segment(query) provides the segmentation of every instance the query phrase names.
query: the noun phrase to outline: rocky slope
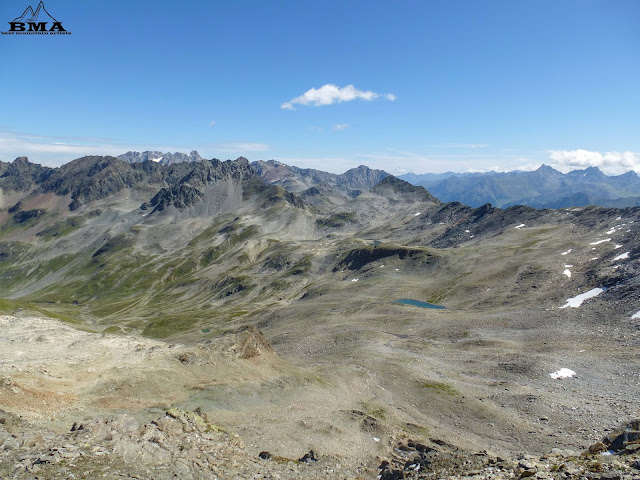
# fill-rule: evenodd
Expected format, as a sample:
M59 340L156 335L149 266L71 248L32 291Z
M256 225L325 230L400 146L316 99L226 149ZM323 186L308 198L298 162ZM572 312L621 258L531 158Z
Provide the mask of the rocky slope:
M390 176L350 197L340 185L323 182L294 194L277 184L268 185L245 160L162 164L147 161L129 164L112 157L85 157L53 170L20 159L0 167L0 281L2 285L0 353L0 408L4 422L1 476L63 478L74 474L163 478L178 476L233 478L456 478L460 476L560 478L614 473L633 478L635 454L624 445L624 455L575 457L565 451L582 452L615 427L640 416L637 373L640 368L640 303L637 296L640 262L640 209L584 208L541 210L521 206L504 209L442 202L424 189ZM436 310L397 304L399 298L417 299L446 307ZM551 376L568 369L576 374L562 380ZM317 461L297 462L312 450ZM133 454L142 456L139 463L126 460Z

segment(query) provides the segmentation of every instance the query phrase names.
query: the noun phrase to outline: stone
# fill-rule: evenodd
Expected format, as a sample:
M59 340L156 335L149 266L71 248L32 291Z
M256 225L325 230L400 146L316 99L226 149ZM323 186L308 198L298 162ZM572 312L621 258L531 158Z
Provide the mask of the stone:
M25 445L28 447L40 447L44 444L44 440L42 434L37 434L32 437L28 440L26 441Z
M3 450L13 450L19 448L19 443L15 438L11 437L9 437L4 441L3 446Z
M604 438L603 443L609 445L609 449L616 451L623 450L628 443L640 441L640 419L636 419L628 423L622 427L615 430Z
M302 463L311 462L315 462L319 460L315 457L315 451L311 450L297 461Z
M601 480L621 480L621 474L618 472L608 472L601 474L602 475L598 478Z
M588 453L594 455L608 450L608 447L602 442L597 442L589 447L588 449Z
M534 476L536 474L537 470L533 469L525 469L520 473L519 478L525 478Z

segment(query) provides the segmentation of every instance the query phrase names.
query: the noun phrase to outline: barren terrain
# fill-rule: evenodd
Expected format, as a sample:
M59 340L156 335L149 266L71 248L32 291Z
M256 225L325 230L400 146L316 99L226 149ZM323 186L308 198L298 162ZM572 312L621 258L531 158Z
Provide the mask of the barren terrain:
M326 184L297 196L257 180L245 161L198 164L187 173L161 166L132 167L115 160L89 157L63 169L102 168L100 189L90 182L63 196L31 186L25 190L3 190L0 232L0 312L0 478L97 478L375 478L436 478L478 475L493 479L535 475L539 478L578 478L586 471L621 471L627 479L636 474L630 434L620 448L602 444L617 455L579 457L579 453L619 426L640 417L639 210L586 208L554 210L471 208L458 204L443 204L422 189L390 177L351 199ZM447 307L429 310L393 302L403 297ZM575 374L566 378L553 378L568 369ZM598 294L579 303L584 293Z

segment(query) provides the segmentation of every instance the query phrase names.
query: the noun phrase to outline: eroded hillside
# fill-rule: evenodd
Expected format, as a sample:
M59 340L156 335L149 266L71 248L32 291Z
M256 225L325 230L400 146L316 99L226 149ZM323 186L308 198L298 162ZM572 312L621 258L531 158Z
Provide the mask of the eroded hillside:
M61 432L70 424L125 411L142 425L170 408L205 413L209 421L242 438L248 459L267 449L274 457L297 459L310 450L332 461L309 478L331 478L340 462L350 471L346 478L369 477L404 441L436 448L436 440L471 451L487 450L491 455L543 454L554 448L580 450L599 440L607 429L638 415L640 320L638 290L640 209L577 208L544 211L520 206L502 209L441 202L425 190L389 176L357 192L321 177L297 193L264 182L245 159L163 164L154 162L126 163L111 157L85 157L53 170L22 160L0 165L0 274L4 337L0 409ZM427 309L393 303L400 297L430 302L447 309ZM576 374L559 381L549 375L565 367ZM596 292L589 300L571 299L587 292Z

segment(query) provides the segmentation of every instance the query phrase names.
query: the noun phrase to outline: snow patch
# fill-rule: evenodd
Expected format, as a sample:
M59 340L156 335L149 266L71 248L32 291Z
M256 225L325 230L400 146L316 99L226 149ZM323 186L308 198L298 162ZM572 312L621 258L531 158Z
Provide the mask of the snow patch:
M599 257L592 257L591 260L592 261L599 259Z
M612 238L608 238L606 239L605 239L590 243L590 245L597 245L605 242L609 242L611 239Z
M624 245L616 244L614 247L614 249L622 248L623 246Z
M640 311L636 312L636 313L632 315L631 319L636 319L640 318Z
M356 282L360 279L353 279L350 281L355 282Z
M422 213L418 212L414 214L414 216L418 216Z
M515 227L513 228L515 229L519 229L525 227L525 224L521 224Z
M162 156L158 158L154 158L150 159L151 161L156 162L156 163L161 161L163 158Z
M466 231L465 229L465 233L469 233L471 232L467 229Z
M594 297L598 295L605 290L602 288L596 288L584 293L568 299L566 304L559 308L565 308L569 307L576 308L580 306L586 300Z
M557 379L570 378L577 374L572 370L567 368L560 368L560 369L554 372L549 374L553 379Z
M629 258L629 253L631 252L626 252L620 255L619 255L613 259L613 261L627 259Z
M565 269L563 273L564 274L569 278L571 278L571 271L569 269Z
M566 251L561 253L561 255L565 255L569 254L572 250L573 249L570 249Z

